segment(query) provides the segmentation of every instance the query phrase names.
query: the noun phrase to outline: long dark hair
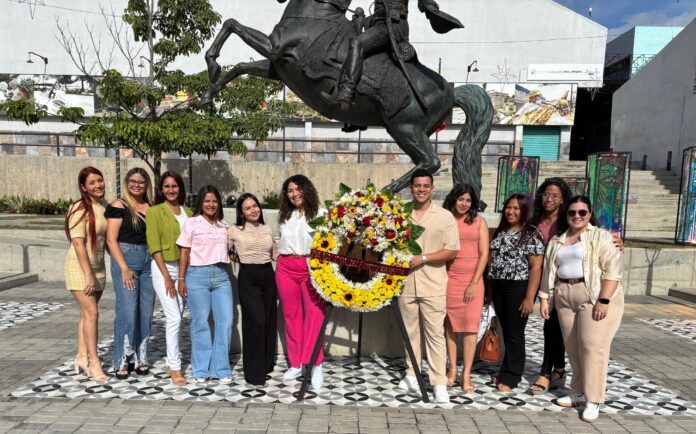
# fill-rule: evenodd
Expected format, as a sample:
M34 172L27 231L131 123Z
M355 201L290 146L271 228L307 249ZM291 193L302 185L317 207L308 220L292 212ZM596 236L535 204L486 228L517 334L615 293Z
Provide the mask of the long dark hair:
M295 207L289 200L287 192L289 184L293 183L302 191L303 197L303 209L306 220L309 221L313 219L317 216L319 208L319 198L316 189L311 181L304 175L297 174L292 176L285 180L282 186L280 208L278 216L278 222L282 224L289 219Z
M237 199L236 206L237 215L236 220L236 225L242 229L243 229L247 221L243 214L242 207L244 202L248 199L252 199L260 209L259 223L265 224L263 215L263 211L261 207L260 203L257 197L251 193L244 193Z
M591 214L589 221L590 224L597 227L601 227L598 220L595 217L594 213L592 213L592 208L591 201L589 197L584 195L577 195L570 198L567 205L568 209L572 204L577 203L583 203L587 205L588 209ZM568 216L564 214L565 219L566 223L566 226L568 226L567 220Z
M184 205L186 198L186 192L184 183L183 179L180 174L174 171L165 171L160 177L158 181L155 193L155 205L160 204L166 202L166 199L163 193L163 185L167 178L172 178L177 184L179 188L179 194L177 200L179 205Z
M474 188L470 185L465 183L463 184L456 184L448 194L443 203L443 208L449 210L452 214L456 216L456 204L458 198L465 194L469 194L471 198L471 205L465 216L465 223L472 224L476 218L480 203Z
M565 232L568 227L566 215L567 207L571 198L572 194L570 187L562 178L554 177L545 179L543 183L539 186L536 192L533 207L532 216L530 222L532 225L537 226L542 222L546 213L543 207L543 200L542 195L549 186L555 186L560 189L562 196L562 202L559 207L558 212L558 234Z
M500 222L493 235L493 240L497 237L499 233L507 231L511 226L505 216L505 210L510 202L517 199L520 210L520 237L517 245L522 245L529 237L534 235L537 231L536 227L530 224L530 207L531 199L529 195L521 193L514 193L505 200L503 207L503 212L501 216Z
M92 250L96 249L96 220L93 208L92 199L86 191L81 187L85 185L88 176L93 174L100 176L103 180L103 175L101 171L91 166L87 166L80 170L78 174L78 189L81 197L78 201L74 202L65 218L64 228L68 241L71 241L70 230L77 226L86 218L87 220L87 229L88 240L92 240ZM84 210L84 214L80 218L73 226L70 226L70 220L74 214Z
M218 207L216 211L215 218L216 221L222 221L224 217L222 200L220 194L218 190L215 186L209 185L203 185L199 190L197 194L193 209L193 216L197 216L202 214L203 203L206 195L210 193L214 194L218 202Z

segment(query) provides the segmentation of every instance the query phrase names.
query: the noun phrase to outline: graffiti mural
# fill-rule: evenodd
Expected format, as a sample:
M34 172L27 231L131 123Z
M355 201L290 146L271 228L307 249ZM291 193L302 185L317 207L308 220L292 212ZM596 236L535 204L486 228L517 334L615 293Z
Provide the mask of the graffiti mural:
M630 172L631 153L595 153L589 155L587 160L586 173L589 183L588 195L593 203L593 213L602 228L606 229L625 238L625 230Z
M505 199L510 195L514 193L521 193L533 195L537 188L539 167L539 157L504 156L499 159L498 170L498 177L496 191L496 197L495 212L501 212Z
M679 244L687 244L696 245L696 147L691 147L684 150L683 154L679 204L679 210L677 220L677 227L675 237L675 242Z

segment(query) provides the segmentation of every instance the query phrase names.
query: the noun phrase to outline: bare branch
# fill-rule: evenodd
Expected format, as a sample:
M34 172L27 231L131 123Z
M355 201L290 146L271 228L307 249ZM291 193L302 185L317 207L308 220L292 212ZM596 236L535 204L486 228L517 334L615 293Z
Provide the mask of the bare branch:
M110 13L106 10L104 6L100 4L100 10L107 28L111 36L114 43L113 49L118 49L126 60L128 64L129 71L126 75L134 77L136 76L135 68L136 62L140 53L144 47L143 43L137 48L129 36L128 29L125 22L117 19L117 15L113 9L113 5Z
M57 40L69 56L73 63L82 74L87 77L90 82L96 82L93 73L97 63L96 61L88 62L89 48L84 46L76 37L74 33L70 29L69 24L61 25L60 20L56 17L56 26L59 34L55 35Z

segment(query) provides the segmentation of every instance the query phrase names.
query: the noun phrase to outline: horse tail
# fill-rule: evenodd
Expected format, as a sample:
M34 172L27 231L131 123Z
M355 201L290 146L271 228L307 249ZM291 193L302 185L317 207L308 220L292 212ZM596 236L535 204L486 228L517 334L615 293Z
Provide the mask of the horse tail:
M481 152L487 141L491 132L494 109L490 98L484 89L475 85L468 84L454 88L455 105L462 109L466 115L466 122L455 140L453 160L453 180L455 184L465 183L472 186L480 199L481 195L482 161Z

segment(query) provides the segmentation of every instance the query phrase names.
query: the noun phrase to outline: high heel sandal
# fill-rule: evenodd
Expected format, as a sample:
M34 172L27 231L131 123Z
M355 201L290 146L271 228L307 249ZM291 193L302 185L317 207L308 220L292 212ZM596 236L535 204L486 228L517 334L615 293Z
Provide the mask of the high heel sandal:
M475 394L475 388L471 382L471 375L466 375L462 373L461 378L461 387L465 394L466 395L471 395ZM469 384L470 382L471 386L465 386L466 382L465 379L469 378Z
M455 368L456 369L451 369L448 371L447 378L447 387L453 387L456 383L457 373L457 369Z
M555 368L550 377L553 377L554 374L558 375L558 378L550 379L549 386L549 390L556 389L564 387L566 382L567 376L567 371L564 369L560 370Z
M535 383L531 385L528 391L531 395L540 395L548 391L550 387L551 382L550 381L550 374L540 374L539 377ZM548 384L544 385L538 381L542 378L545 378Z
M101 363L98 357L94 358L88 357L89 362L88 366L87 371L89 378L95 381L103 383L109 381L109 377L105 374L101 366ZM95 372L97 368L101 373Z
M87 374L88 372L89 361L87 355L81 355L77 354L74 360L74 364L75 374L78 375L83 371ZM80 360L84 360L87 362L86 364L82 364L81 365Z

